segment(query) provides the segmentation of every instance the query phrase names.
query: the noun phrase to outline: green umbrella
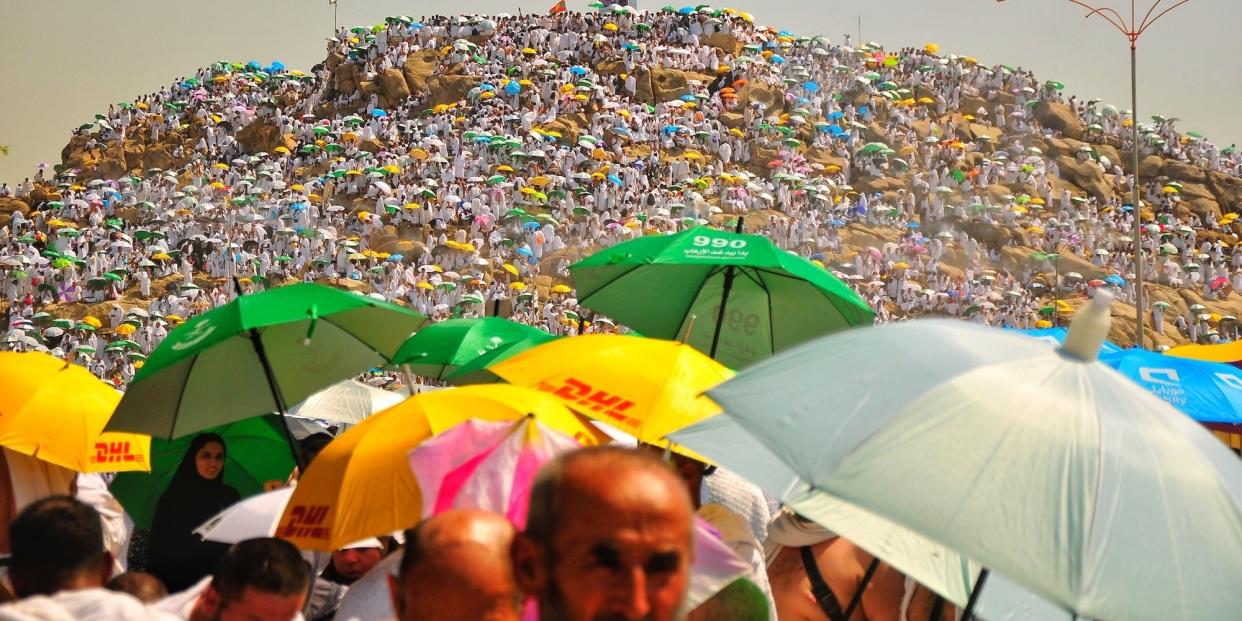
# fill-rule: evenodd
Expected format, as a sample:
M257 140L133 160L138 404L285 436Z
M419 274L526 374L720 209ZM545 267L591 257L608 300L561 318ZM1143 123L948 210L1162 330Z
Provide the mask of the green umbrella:
M777 248L765 237L698 227L675 235L642 237L599 252L569 267L581 305L600 312L653 338L681 339L727 366L739 368L817 336L858 325L869 325L873 320L873 310L845 284L811 262Z
M392 359L395 364L408 364L412 373L425 377L440 380L463 365L494 349L526 339L546 335L544 331L497 317L455 319L429 325L405 341Z
M225 442L227 455L223 471L224 483L235 488L243 498L261 493L266 482L285 480L295 466L287 450L279 416L269 415L249 419L206 430L220 435ZM147 473L138 472L118 474L110 489L134 521L136 528L149 528L157 503L170 482L194 436L188 435L175 440L153 438L151 445L151 471Z
M561 338L538 330L537 333L515 342L503 345L485 353L462 365L443 379L456 386L489 383L496 383L503 380L487 369L492 365L527 350L557 339Z
M286 405L301 402L320 389L388 362L403 340L425 321L421 316L398 306L313 283L300 283L243 296L192 319L176 328L154 351L134 379L110 421L109 429L146 433L158 438L176 438L216 426L269 413L287 411Z

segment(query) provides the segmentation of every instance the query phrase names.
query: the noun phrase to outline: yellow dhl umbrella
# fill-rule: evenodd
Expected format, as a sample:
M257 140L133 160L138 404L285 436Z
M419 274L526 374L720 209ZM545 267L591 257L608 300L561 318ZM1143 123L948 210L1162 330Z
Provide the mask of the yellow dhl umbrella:
M278 524L276 534L303 549L334 551L353 541L397 531L423 519L423 497L408 461L409 452L426 440L468 420L518 421L528 416L547 427L575 438L580 444L591 446L607 443L607 436L570 410L557 399L539 391L496 383L420 394L368 418L327 445L302 476Z
M563 284L559 284L552 287L551 290L552 293L561 294L567 294L572 292L572 288Z
M150 437L142 434L102 432L120 400L120 393L95 377L84 368L43 353L0 352L0 446L79 472L150 471Z
M734 376L732 371L689 346L674 341L605 334L590 334L556 341L527 350L492 366L488 369L512 384L540 389L552 394L583 415L600 420L644 442L666 446L668 434L720 412L720 407L701 393ZM706 461L687 450L673 447L675 451Z

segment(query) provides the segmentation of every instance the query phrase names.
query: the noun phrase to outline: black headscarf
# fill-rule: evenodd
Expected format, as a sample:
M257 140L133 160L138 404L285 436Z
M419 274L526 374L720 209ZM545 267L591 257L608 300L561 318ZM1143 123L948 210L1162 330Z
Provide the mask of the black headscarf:
M234 488L224 484L224 468L215 479L204 479L198 472L196 462L197 453L210 442L220 444L227 458L227 446L218 434L204 432L193 439L169 485L159 500L152 524L150 540L148 570L163 581L169 592L184 590L213 571L215 564L228 548L225 544L204 541L192 532L216 514L240 500L240 496Z

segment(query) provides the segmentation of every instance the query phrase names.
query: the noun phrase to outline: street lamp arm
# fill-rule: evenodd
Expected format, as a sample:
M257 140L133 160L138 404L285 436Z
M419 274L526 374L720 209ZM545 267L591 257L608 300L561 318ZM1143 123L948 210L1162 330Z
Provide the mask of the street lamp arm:
M1192 0L1181 0L1170 6L1159 13L1152 17L1152 14L1163 0L1161 0L1152 5L1143 21L1137 29L1136 36L1142 34L1149 27L1164 16L1181 6Z
M1090 11L1085 17L1087 20L1093 16L1098 16L1107 21L1125 36L1132 37L1131 29L1127 27L1125 20L1117 11L1109 7L1094 7L1078 0L1067 0L1072 3L1078 5ZM1108 15L1110 12L1112 16Z

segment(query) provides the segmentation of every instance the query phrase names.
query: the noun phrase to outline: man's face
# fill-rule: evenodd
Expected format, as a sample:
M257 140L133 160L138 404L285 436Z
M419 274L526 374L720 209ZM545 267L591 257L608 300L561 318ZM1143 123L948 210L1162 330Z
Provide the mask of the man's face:
M596 494L564 497L558 513L566 517L553 536L550 548L542 552L546 581L540 603L543 619L555 621L670 621L677 618L687 588L692 557L692 513L683 491L656 477L643 474L610 484Z
M336 569L341 575L351 579L357 579L361 577L378 563L382 557L380 548L353 548L333 552L332 561Z
M239 597L227 602L218 599L218 595L215 615L211 617L214 621L292 621L301 610L305 602L306 594L284 595L264 592L248 586Z

